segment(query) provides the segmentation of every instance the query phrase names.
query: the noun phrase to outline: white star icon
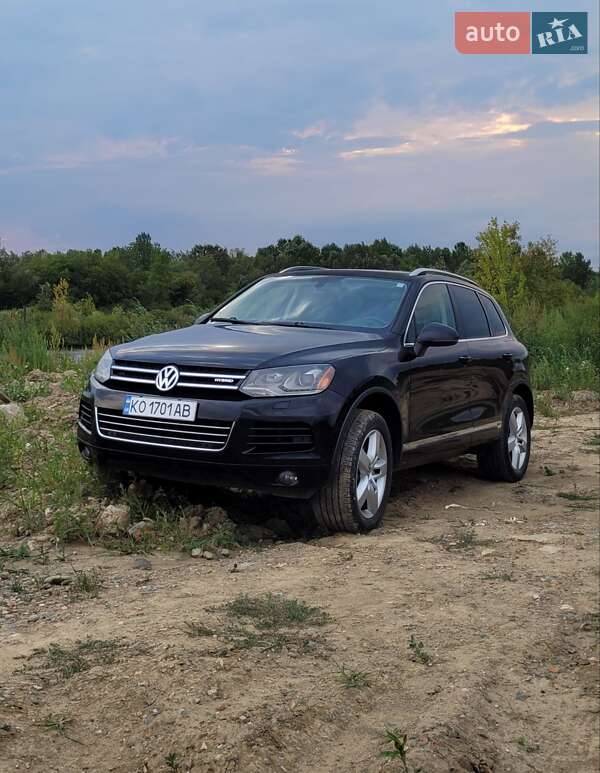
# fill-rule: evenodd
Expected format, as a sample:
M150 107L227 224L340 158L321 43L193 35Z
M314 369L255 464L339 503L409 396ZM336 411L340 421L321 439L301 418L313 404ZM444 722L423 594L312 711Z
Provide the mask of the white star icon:
M552 22L548 22L553 30L557 28L562 28L565 22L569 20L567 18L560 20L555 17Z

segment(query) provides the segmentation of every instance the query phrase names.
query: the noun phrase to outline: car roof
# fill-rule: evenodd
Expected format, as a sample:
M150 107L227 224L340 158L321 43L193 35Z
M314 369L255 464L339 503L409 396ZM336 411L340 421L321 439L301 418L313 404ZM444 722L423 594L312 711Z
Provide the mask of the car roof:
M293 266L279 271L279 275L332 275L353 276L357 275L364 276L387 278L396 278L406 281L410 281L421 278L425 280L434 279L457 281L473 287L479 288L478 284L472 279L444 270L424 267L415 269L409 272L405 271L378 269L338 268L331 268L312 266Z

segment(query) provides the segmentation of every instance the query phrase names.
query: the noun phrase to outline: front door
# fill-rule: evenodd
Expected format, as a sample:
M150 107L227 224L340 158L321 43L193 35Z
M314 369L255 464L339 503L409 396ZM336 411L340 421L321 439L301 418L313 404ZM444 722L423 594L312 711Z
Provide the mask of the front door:
M403 451L411 456L414 461L434 455L444 456L460 452L469 446L472 426L472 381L469 374L469 355L468 343L459 341L454 345L446 347L430 347L415 360L409 386L409 432ZM424 287L419 296L407 331L406 344L413 344L424 325L433 322L438 322L457 328L457 323L447 284L443 282L432 282Z

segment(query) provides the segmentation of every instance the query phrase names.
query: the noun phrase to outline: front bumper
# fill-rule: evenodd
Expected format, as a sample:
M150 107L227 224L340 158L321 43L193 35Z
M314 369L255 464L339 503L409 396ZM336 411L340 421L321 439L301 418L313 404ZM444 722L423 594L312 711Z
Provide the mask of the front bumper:
M328 480L344 401L342 396L330 389L318 395L286 398L252 398L236 400L198 399L197 423L214 421L232 423L232 428L224 449L218 451L172 448L158 441L156 445L105 437L98 425L98 410L121 412L126 393L105 387L92 377L82 395L82 403L90 420L79 422L77 436L81 450L88 449L92 459L100 464L149 476L207 485L237 486L297 498L309 497ZM252 434L257 426L287 426L309 426L313 443L301 451L280 449L275 452L257 450L252 445ZM277 479L283 471L292 471L298 478L295 486L284 485Z

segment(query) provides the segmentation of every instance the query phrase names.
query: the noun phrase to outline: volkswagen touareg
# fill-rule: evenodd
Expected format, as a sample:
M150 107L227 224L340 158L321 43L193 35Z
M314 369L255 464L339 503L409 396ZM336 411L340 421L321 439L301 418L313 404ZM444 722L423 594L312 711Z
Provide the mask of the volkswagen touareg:
M515 337L501 308L489 294L469 279L427 267L409 272L293 267L255 281L189 327L114 346L103 355L81 396L77 438L84 457L94 463L148 476L206 484L240 487L311 500L317 521L330 530L369 530L381 523L390 489L393 472L473 451L477 456L481 475L497 481L519 482L528 466L534 408L527 367L527 350Z

